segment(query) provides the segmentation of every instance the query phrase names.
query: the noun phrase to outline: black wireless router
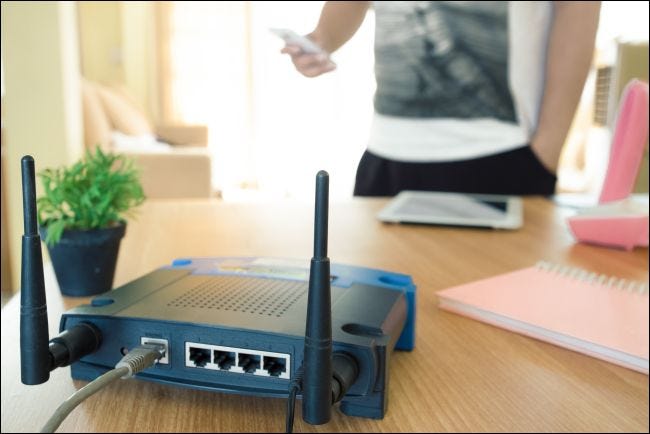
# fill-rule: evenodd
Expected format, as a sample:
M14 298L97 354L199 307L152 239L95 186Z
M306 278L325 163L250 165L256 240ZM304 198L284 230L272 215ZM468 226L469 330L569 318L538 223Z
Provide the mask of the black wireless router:
M415 287L410 276L373 269L333 264L331 270L327 252L328 202L328 174L321 170L316 178L314 253L309 269L301 263L269 258L182 258L92 300L91 304L78 307L63 314L60 325L61 334L48 342L47 318L40 239L37 232L33 158L26 155L22 160L24 221L21 308L21 370L23 384L39 384L48 380L50 371L57 367L70 365L73 379L92 380L112 369L127 350L148 342L164 346L166 355L156 365L136 375L139 379L198 389L258 396L288 397L293 386L302 392L303 419L310 424L324 424L330 419L332 405L338 401L343 414L382 419L386 411L390 354L393 349L410 350L414 347Z

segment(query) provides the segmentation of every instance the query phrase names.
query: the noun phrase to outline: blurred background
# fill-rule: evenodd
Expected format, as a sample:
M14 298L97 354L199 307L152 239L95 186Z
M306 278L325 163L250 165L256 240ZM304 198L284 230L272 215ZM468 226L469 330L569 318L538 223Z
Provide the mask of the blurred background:
M312 177L320 168L330 171L332 201L351 198L357 162L364 150L372 116L374 16L371 12L354 38L333 56L338 70L315 79L304 78L294 70L289 58L278 53L285 43L269 32L270 27L290 28L301 34L309 33L317 22L323 2L242 1L238 2L150 2L128 1L32 2L2 1L2 294L18 287L20 241L22 222L19 158L28 153L35 157L38 170L76 162L86 148L98 145L106 149L132 154L142 167L145 192L150 199L206 197L229 201L312 200ZM610 134L622 88L633 77L648 81L648 2L604 1L593 67L560 162L558 192L593 194L599 190L607 163ZM637 182L637 191L648 191L647 147L645 161Z

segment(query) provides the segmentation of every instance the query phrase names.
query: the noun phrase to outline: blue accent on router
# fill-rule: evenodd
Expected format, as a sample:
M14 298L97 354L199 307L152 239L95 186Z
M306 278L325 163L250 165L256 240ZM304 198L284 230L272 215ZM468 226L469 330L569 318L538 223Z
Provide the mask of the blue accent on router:
M114 300L110 298L104 297L97 297L91 300L91 305L95 307L99 307L109 305L115 302L114 301Z

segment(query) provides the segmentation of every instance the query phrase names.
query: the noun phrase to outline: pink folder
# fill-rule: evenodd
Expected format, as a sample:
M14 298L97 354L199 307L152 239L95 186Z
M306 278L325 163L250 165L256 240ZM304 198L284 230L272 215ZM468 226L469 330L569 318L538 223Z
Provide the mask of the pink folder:
M540 263L535 266L447 289L437 293L440 308L614 363L648 374L649 310L647 283L632 282L588 272L584 270L545 263Z
M647 205L644 206L630 202L628 198L633 188L642 158L648 135L648 92L648 84L634 79L625 88L622 96L612 142L608 168L599 201L601 205L582 211L578 215L568 218L570 229L578 241L607 246L623 248L629 250L636 246L648 246L648 228L649 222Z

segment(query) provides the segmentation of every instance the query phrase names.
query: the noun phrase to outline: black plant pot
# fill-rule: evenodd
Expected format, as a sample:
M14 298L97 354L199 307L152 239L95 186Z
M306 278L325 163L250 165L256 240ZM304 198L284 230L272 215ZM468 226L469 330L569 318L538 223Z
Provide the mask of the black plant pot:
M125 235L126 224L122 223L113 227L89 230L65 230L59 242L48 249L60 289L63 295L70 296L90 296L100 294L112 289L114 275L121 238ZM41 239L45 240L47 235L47 227L40 227Z

